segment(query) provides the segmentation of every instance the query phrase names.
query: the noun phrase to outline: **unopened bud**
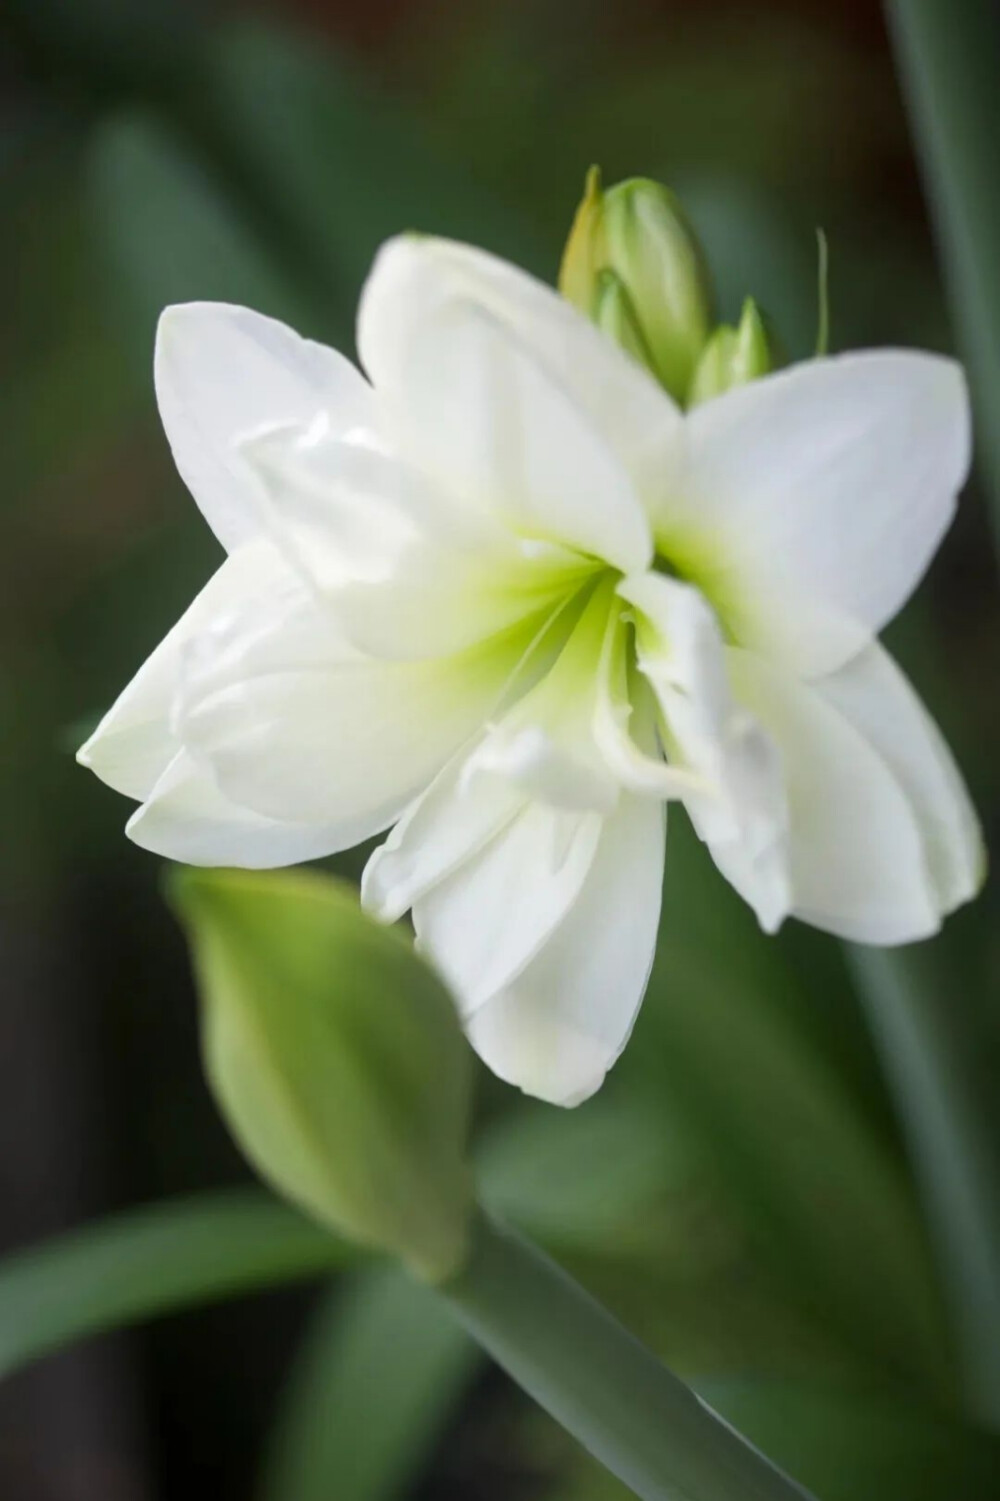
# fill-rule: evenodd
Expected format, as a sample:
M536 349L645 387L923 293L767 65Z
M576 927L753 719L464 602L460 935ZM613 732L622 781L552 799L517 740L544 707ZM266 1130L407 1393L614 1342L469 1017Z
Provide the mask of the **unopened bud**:
M470 1088L470 1058L453 1003L442 985L401 934L366 918L349 888L320 874L181 870L172 877L171 896L189 935L202 1005L204 1062L210 1085L234 1135L252 1163L275 1188L342 1235L396 1255L428 1280L442 1280L462 1266L472 1202L466 1143Z
M601 314L609 295L600 278L610 271L617 279L615 300L627 299L624 347L648 365L662 385L679 401L686 395L696 363L708 339L711 322L711 293L703 252L678 200L666 187L647 179L629 179L603 192L597 168L591 169L565 250L559 278L560 290L573 304L612 334L615 330Z
M688 395L688 405L692 407L770 372L775 366L772 343L755 302L749 297L745 302L738 328L722 324L716 329L704 350L696 367Z

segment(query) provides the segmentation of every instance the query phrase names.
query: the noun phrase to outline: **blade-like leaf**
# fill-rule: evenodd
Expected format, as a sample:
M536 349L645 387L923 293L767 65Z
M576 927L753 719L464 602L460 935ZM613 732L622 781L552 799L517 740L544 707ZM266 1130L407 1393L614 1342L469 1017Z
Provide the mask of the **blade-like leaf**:
M903 1402L882 1390L746 1377L706 1378L692 1383L706 1401L825 1501L990 1501L994 1501L1000 1464L1000 1440L949 1415ZM526 1418L523 1427L527 1443L542 1451L551 1465L553 1451L564 1454L565 1476L545 1495L545 1501L628 1501L629 1492L604 1470L576 1455L548 1422Z
M834 1328L865 1360L936 1389L949 1388L949 1351L939 1299L922 1230L901 1166L808 1035L795 1025L795 1007L809 1007L809 991L796 995L797 976L783 964L781 948L758 935L751 917L713 874L702 850L684 839L677 819L667 874L666 923L646 1005L631 1050L656 1100L699 1132L732 1198L747 1221L758 1253L776 1279L819 1324Z
M621 1259L644 1253L662 1259L662 1217L655 1212L677 1175L674 1152L655 1110L631 1095L605 1093L582 1110L556 1111L535 1103L520 1104L490 1124L479 1141L476 1159L478 1181L484 1202L557 1254L608 1254Z
M314 1277L355 1259L358 1253L306 1218L264 1193L250 1190L210 1193L124 1213L15 1255L0 1266L0 1377L64 1344L86 1335L289 1280Z
M1000 1439L940 1413L905 1403L880 1390L852 1391L793 1383L738 1379L714 1380L697 1383L697 1389L720 1413L826 1501L958 1501L993 1501L1000 1472Z
M153 117L122 115L97 130L91 149L90 178L94 217L114 275L113 306L122 319L138 365L147 368L151 360L156 319L165 305L190 300L218 300L244 304L303 328L310 324L311 309L291 274L280 265L240 211L218 175Z
M320 1306L290 1377L266 1455L259 1501L391 1501L412 1486L484 1357L457 1322L448 1316L428 1289L389 1267L378 1267L343 1280Z
M350 311L378 243L391 235L410 229L475 240L495 252L553 272L529 227L478 183L463 163L448 156L394 101L383 97L352 67L314 39L255 23L224 27L206 55L201 97L206 116L234 168L285 233L319 284L341 288Z
M996 1130L995 1038L990 1033L991 1016L977 1012L976 1000L984 979L971 959L979 915L971 912L960 923L967 948L960 955L950 933L935 945L889 952L853 946L848 953L897 1106L934 1241L956 1331L968 1400L978 1417L995 1425L1000 1421L1000 1138Z

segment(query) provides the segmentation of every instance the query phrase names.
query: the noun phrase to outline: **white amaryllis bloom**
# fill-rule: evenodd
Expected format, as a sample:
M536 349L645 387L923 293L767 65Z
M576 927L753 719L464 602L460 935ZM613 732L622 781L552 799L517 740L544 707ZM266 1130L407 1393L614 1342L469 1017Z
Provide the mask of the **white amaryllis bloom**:
M421 947L453 985L471 1042L497 1074L546 1099L571 1105L595 1091L627 1039L651 970L661 898L666 803L681 800L717 864L771 932L790 914L862 943L893 944L925 937L978 887L983 863L976 819L951 756L908 682L874 637L913 590L948 526L969 464L969 407L960 368L945 358L893 350L814 360L739 388L684 415L651 377L552 291L496 258L453 243L407 236L382 248L363 294L357 334L362 368L271 320L235 306L196 304L168 309L159 326L155 379L161 414L179 471L229 556L79 752L82 763L141 804L127 827L136 843L179 861L261 867L311 860L393 828L366 868L362 897L385 920L411 911Z

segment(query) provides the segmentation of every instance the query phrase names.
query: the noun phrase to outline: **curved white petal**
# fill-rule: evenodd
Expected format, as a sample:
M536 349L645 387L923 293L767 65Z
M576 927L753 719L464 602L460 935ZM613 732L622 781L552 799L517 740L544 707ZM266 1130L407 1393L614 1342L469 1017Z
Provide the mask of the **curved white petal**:
M931 935L940 925L940 908L928 866L922 832L910 800L882 755L816 685L800 682L752 653L730 649L727 658L734 694L766 728L780 749L789 803L789 850L794 914L844 938L875 944L907 943Z
M617 802L620 784L598 746L594 725L602 649L609 613L617 608L610 581L604 580L591 592L552 665L488 730L470 754L461 775L467 785L482 776L499 777L518 787L525 795L558 809L610 813Z
M217 537L229 549L257 534L260 522L253 487L236 446L238 440L262 425L311 421L319 411L327 413L339 433L376 425L376 409L372 391L352 363L333 350L302 338L280 322L241 307L218 303L188 303L166 308L158 324L154 362L154 379L160 414L177 468Z
M682 794L696 831L707 844L718 866L751 906L765 931L775 932L791 909L787 838L788 811L781 756L773 740L755 717L734 701L727 672L726 655L719 625L703 597L691 586L655 573L623 579L617 592L636 607L637 664L656 695L660 710L660 731L672 764L687 775L689 786Z
M939 730L897 664L879 643L874 644L836 673L816 683L817 692L841 714L883 758L909 800L923 839L925 855L940 911L945 914L972 897L982 884L985 871L985 850L978 819L957 766Z
M474 783L461 776L466 758L462 755L445 767L427 790L405 811L384 842L371 854L361 879L362 902L380 921L391 922L401 917L415 902L476 854L524 808L525 796L513 783L496 777L479 777Z
M687 452L683 471L663 495L656 533L666 555L705 586L723 612L738 644L777 658L803 675L821 675L856 653L896 612L918 583L952 518L971 461L968 396L960 367L951 360L915 352L885 351L809 361L734 390L695 409L687 419Z
M575 554L554 546L526 547L487 514L456 505L412 465L369 444L332 437L327 420L321 418L308 427L287 426L258 433L242 447L266 494L276 541L305 579L327 593L348 635L359 648L377 655L402 658L450 655L556 603L595 566Z
M526 967L577 897L592 862L602 827L601 817L593 812L574 813L526 801L517 815L478 852L413 902L413 922L420 948L443 975L456 994L462 1015L467 1017Z
M139 800L147 798L174 758L179 747L170 725L172 706L178 690L181 658L185 643L198 633L226 625L234 613L253 601L269 599L273 602L296 583L282 559L267 543L253 543L232 552L137 673L78 752L76 759L117 791Z
M511 264L471 246L433 237L406 235L388 241L379 251L362 295L358 324L358 346L362 363L376 387L400 391L411 367L411 350L424 325L437 320L443 308L457 300L473 302L509 330L583 413L622 463L640 489L657 455L668 455L681 430L681 416L673 402L651 376L550 287Z
M328 610L304 593L274 613L259 605L239 612L226 631L193 638L185 652L175 730L182 743L210 769L220 789L232 801L279 820L340 826L339 848L386 827L427 784L491 711L523 649L519 637L508 635L455 657L415 662L369 659L349 646Z
M510 330L474 302L455 299L413 327L411 342L403 353L399 387L378 393L392 402L392 421L409 455L465 504L499 518L515 535L568 546L626 569L647 564L652 546L647 520L626 472L591 422Z
M481 1005L465 1024L472 1044L493 1072L532 1095L563 1106L577 1105L596 1090L627 1042L645 990L654 955L661 902L666 810L656 802L626 795L613 816L604 821L595 857L575 901L533 960L505 988Z
M512 723L502 724L487 735L465 764L463 781L470 786L481 777L500 780L520 790L524 795L554 808L568 811L610 813L617 803L618 788L606 765L595 758L592 746L586 742L576 745L571 738L532 722L517 727Z
M141 807L131 817L125 831L137 845L166 858L195 865L271 868L322 857L336 850L342 829L312 824L284 823L264 817L225 798L208 772L185 751L176 754Z
M621 785L638 794L666 799L677 799L693 792L709 790L703 778L686 767L666 762L657 744L655 703L648 684L641 674L630 671L629 624L622 606L616 600L611 609L599 664L593 713L592 730L596 745L606 765Z

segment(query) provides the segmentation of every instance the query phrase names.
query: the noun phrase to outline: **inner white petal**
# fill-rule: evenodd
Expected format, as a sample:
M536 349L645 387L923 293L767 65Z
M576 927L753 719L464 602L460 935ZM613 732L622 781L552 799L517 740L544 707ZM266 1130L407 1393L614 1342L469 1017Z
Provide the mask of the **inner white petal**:
M736 702L730 688L724 643L718 622L704 597L692 586L658 573L623 579L618 592L636 607L637 664L655 693L660 713L660 734L671 764L679 764L701 780L683 795L690 817L721 870L751 905L765 931L775 931L792 907L788 841L789 815L781 754L773 739L754 716Z

